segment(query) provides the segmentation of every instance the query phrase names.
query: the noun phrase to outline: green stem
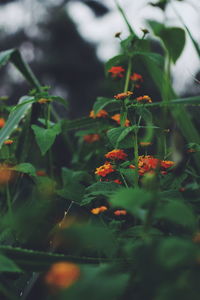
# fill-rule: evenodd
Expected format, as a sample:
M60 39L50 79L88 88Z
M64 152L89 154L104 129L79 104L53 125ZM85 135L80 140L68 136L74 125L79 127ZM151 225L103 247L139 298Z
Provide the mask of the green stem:
M48 151L48 159L49 169L50 175L53 179L53 165L52 152L50 148ZM47 130L50 126L51 110L51 105L49 102L47 106L46 118L45 118Z
M8 212L10 220L12 220L13 213L12 210L12 205L10 192L9 187L9 183L7 183L6 186L6 197Z
M138 161L139 157L138 150L138 138L137 133L138 135L138 131L137 128L135 132L134 145L134 160L135 168L134 183L136 188L138 185L139 176L138 173Z
M125 85L124 88L124 92L127 92L128 90L130 79L132 65L131 60L131 58L129 58L128 67L126 75Z

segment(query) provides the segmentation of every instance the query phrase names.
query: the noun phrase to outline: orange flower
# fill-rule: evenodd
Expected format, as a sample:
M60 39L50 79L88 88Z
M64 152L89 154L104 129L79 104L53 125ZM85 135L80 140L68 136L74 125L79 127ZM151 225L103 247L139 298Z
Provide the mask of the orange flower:
M48 285L53 287L54 288L62 289L67 288L72 285L75 281L77 281L80 276L80 269L76 264L69 262L59 262L53 264L50 269L47 273L45 277L45 281Z
M108 174L113 173L111 172L115 172L115 168L114 170L113 167L109 162L105 162L105 164L97 168L96 169L95 174L99 175L100 176L104 177Z
M37 172L36 170L36 175L39 176L47 176L46 172L43 170L38 170Z
M147 95L142 96L138 97L136 99L137 102L145 102L152 103L152 99Z
M7 183L11 180L13 176L13 172L10 166L6 164L0 164L0 185L6 184Z
M120 66L115 66L117 67L111 67L108 71L108 73L110 73L113 79L114 78L120 78L124 77L125 68L124 70L124 68Z
M45 98L40 98L38 101L38 103L42 104L50 102L50 100Z
M112 181L118 184L122 184L122 182L118 179L114 179L116 180Z
M130 91L128 91L126 92L120 93L114 96L115 99L119 100L120 99L124 99L132 95L134 93Z
M96 215L101 213L109 209L105 206L100 206L102 207L93 208L91 211L91 213Z
M0 118L0 128L3 128L5 124L5 119L4 118Z
M120 114L116 114L111 117L111 119L112 119L118 123L120 126ZM127 118L124 125L127 127L130 126L130 122Z
M103 117L104 118L108 116L108 113L104 110L100 110L95 116L94 110L90 111L89 117L94 118L92 119L99 118Z
M85 135L83 138L84 141L88 143L92 143L96 141L100 140L100 135L98 134L88 134L90 135Z
M136 88L139 88L140 86L139 82L140 83L143 82L143 79L141 75L136 73L133 73L131 77L130 75L130 79L134 82Z
M4 141L4 144L7 145L13 144L14 141L12 139L8 139Z
M127 211L125 210L117 210L113 213L117 216L126 215L127 213Z
M140 146L145 147L152 145L152 143L150 142L140 142Z
M166 169L171 167L175 164L174 163L173 161L168 161L162 160L161 163L161 167Z
M125 160L127 156L127 155L123 150L117 149L115 149L111 151L106 154L105 155L106 158L113 160Z

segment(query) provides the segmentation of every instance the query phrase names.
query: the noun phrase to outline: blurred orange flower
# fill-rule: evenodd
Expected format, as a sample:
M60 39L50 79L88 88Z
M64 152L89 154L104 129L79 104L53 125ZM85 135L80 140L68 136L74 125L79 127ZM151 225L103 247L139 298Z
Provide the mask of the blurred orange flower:
M7 183L12 179L14 172L13 172L11 167L9 165L5 164L0 164L0 185L6 184Z
M143 78L140 74L136 73L133 73L130 77L130 81L131 79L134 83L136 88L139 88L140 86L139 82L140 83L143 82Z
M8 139L4 141L4 144L7 145L13 144L14 141L12 139Z
M5 119L4 118L0 118L0 128L3 128L5 124Z
M143 102L152 103L152 100L148 95L144 95L144 96L137 97L136 100L138 102Z
M127 213L127 211L125 210L117 210L113 213L117 216L126 215Z
M80 276L80 269L76 264L69 262L59 262L53 264L50 269L47 273L45 277L45 280L46 284L54 288L62 289L67 288L72 285L75 281L77 281Z
M97 141L100 140L100 135L98 134L87 134L89 135L85 135L83 138L84 141L88 143L92 143Z
M109 209L105 206L100 206L102 207L99 207L91 209L91 213L96 215L101 213Z

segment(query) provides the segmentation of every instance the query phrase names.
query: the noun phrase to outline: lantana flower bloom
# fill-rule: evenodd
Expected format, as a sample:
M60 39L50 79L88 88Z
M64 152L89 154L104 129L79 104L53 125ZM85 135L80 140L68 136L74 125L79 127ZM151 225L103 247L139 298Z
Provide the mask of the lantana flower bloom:
M8 139L4 141L5 146L6 145L10 145L13 144L14 141L12 139Z
M115 121L120 125L120 114L116 114L112 116L111 119ZM127 119L126 118L124 126L128 127L129 125L130 127L130 121Z
M116 210L114 213L114 215L118 216L127 215L127 211L125 210Z
M109 209L105 206L101 206L96 208L91 209L91 213L96 215L101 213Z
M126 92L120 93L114 96L115 99L120 100L124 99L134 94L132 93L134 92L128 91Z
M113 160L125 160L127 156L127 154L123 151L125 150L115 149L111 151L106 154L105 155L106 158Z
M107 162L105 162L105 164L97 168L96 169L95 174L96 174L100 176L104 177L109 174L113 172L115 172L115 170L112 165L111 163Z
M105 110L101 110L96 114L95 115L94 110L93 110L91 111L90 112L89 117L94 119L97 118L104 118L108 116L108 114Z
M108 73L110 73L112 78L120 78L124 77L124 75L125 69L123 67L119 66L113 66L115 67L111 67L108 71Z
M140 103L143 102L152 103L152 100L150 96L146 95L142 96L138 97L137 96L136 101Z

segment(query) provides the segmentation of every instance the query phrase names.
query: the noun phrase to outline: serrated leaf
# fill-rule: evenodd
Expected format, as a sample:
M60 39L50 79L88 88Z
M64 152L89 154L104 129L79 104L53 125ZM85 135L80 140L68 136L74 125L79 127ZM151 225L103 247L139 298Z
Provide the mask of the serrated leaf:
M133 136L134 135L130 136L133 130L131 130L128 132L126 131L125 133L126 139L125 139L118 143L118 140L120 136L127 128L121 127L117 128L110 129L107 133L107 137L108 135L109 140L113 146L113 147L125 148L130 148L134 146Z
M40 127L36 125L32 125L31 127L33 130L35 135L36 141L39 147L42 154L43 155L50 149L54 142L57 135L60 134L61 130L61 125L62 124L58 123L56 124L50 128L47 129L45 128Z

